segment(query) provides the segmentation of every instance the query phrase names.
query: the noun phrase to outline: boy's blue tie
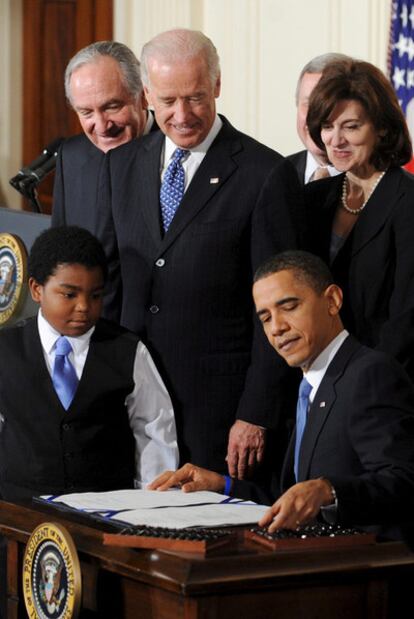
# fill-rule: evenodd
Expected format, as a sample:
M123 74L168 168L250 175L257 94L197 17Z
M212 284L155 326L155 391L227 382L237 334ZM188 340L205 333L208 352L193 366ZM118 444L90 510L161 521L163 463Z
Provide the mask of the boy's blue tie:
M295 478L298 482L299 453L303 435L306 423L308 406L309 404L309 397L312 387L304 377L300 382L296 413L296 436L294 460L294 468Z
M69 359L69 355L72 350L72 347L69 341L62 335L56 342L55 348L56 352L52 378L53 384L57 394L64 408L67 410L72 402L74 396L79 382L74 367Z
M185 174L181 161L189 151L183 149L177 148L174 152L170 163L165 172L160 192L160 196L161 212L164 231L167 231L171 223L183 197L185 185Z

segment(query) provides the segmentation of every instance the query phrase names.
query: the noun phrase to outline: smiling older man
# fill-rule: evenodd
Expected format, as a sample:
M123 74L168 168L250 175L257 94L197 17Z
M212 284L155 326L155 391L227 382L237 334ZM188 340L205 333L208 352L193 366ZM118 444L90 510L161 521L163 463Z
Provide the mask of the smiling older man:
M202 33L189 30L173 30L157 36L144 46L141 59L145 92L161 131L107 153L108 165L101 205L107 204L107 220L101 219L106 234L111 227L114 233L112 263L120 262L122 281L121 323L142 334L156 358L173 399L182 458L221 471L228 470L235 476L246 477L263 458L266 428L276 428L286 408L286 392L281 389L286 371L268 352L261 329L254 317L250 288L254 270L262 260L278 249L296 247L303 236L302 196L294 168L277 153L233 128L227 120L215 112L221 85L219 59L213 43Z
M65 87L66 97L76 113L84 133L70 138L64 142L59 154L57 162L52 215L52 225L78 225L88 229L96 235L98 211L96 203L99 173L106 152L142 135L149 132L154 124L153 115L148 113L140 75L140 63L131 50L123 44L113 41L99 41L81 49L68 63L65 73Z

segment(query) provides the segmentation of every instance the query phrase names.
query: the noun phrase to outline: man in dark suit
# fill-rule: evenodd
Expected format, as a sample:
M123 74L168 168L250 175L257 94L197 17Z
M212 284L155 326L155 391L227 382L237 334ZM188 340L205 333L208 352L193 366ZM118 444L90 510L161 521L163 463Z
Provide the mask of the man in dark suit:
M97 212L96 204L99 174L105 153L109 150L149 132L154 123L152 114L147 112L147 107L141 81L139 61L127 46L113 41L101 41L92 44L80 50L69 62L65 72L65 90L67 99L77 114L84 133L70 138L64 142L58 155L54 188L52 219L52 226L67 225L79 225L96 234L97 230L96 220Z
M306 149L293 154L287 157L294 165L298 173L299 178L302 184L306 184L313 180L318 180L321 178L338 174L337 170L329 164L325 154L313 141L309 133L306 123L309 99L313 89L318 82L325 67L331 62L342 60L347 56L337 53L328 53L315 57L304 66L300 74L295 93L297 112L297 130L298 136Z
M122 283L121 323L142 334L158 363L174 402L182 461L190 460L219 471L226 471L225 454L231 474L244 477L263 456L265 428L274 428L287 406L283 391L284 369L268 352L260 326L254 319L250 289L253 273L262 260L278 249L297 247L303 234L302 196L294 168L278 154L233 128L228 121L216 114L215 100L220 91L220 72L217 52L210 40L200 32L177 30L158 35L144 47L141 60L144 89L161 131L110 152L100 219L106 244L113 247L113 264L120 260ZM105 209L107 197L112 204Z
M344 525L382 525L390 536L395 536L394 525L403 526L411 521L414 513L414 389L404 370L389 356L362 346L344 330L339 314L342 303L342 290L334 284L330 271L319 258L305 252L286 252L269 260L257 271L253 288L256 310L270 344L289 366L301 368L308 387L303 406L297 406L297 424L288 448L282 474L282 493L259 524L273 530L280 528L297 528L321 514L326 520ZM175 473L163 473L150 487L164 490L179 482L185 491L204 489L223 491L227 481L219 475L188 465ZM281 494L275 487L268 493L249 482L234 480L230 492L234 495L266 502Z

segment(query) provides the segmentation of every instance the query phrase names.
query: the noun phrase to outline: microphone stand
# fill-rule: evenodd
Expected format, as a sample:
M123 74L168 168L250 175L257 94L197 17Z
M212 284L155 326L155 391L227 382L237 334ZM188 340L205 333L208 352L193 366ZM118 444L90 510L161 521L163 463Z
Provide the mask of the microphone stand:
M32 210L37 213L42 213L42 209L38 196L37 185L39 181L35 177L18 174L9 181L12 186L27 199L28 199L32 207Z

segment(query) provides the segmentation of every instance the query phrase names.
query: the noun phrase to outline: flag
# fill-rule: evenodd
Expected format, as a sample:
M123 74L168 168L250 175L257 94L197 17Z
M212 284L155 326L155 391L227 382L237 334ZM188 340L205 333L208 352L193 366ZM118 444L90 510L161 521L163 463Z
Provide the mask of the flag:
M392 5L391 24L388 62L389 76L396 92L403 111L406 118L412 141L414 142L414 0L393 0ZM409 171L414 173L414 158L405 166Z

